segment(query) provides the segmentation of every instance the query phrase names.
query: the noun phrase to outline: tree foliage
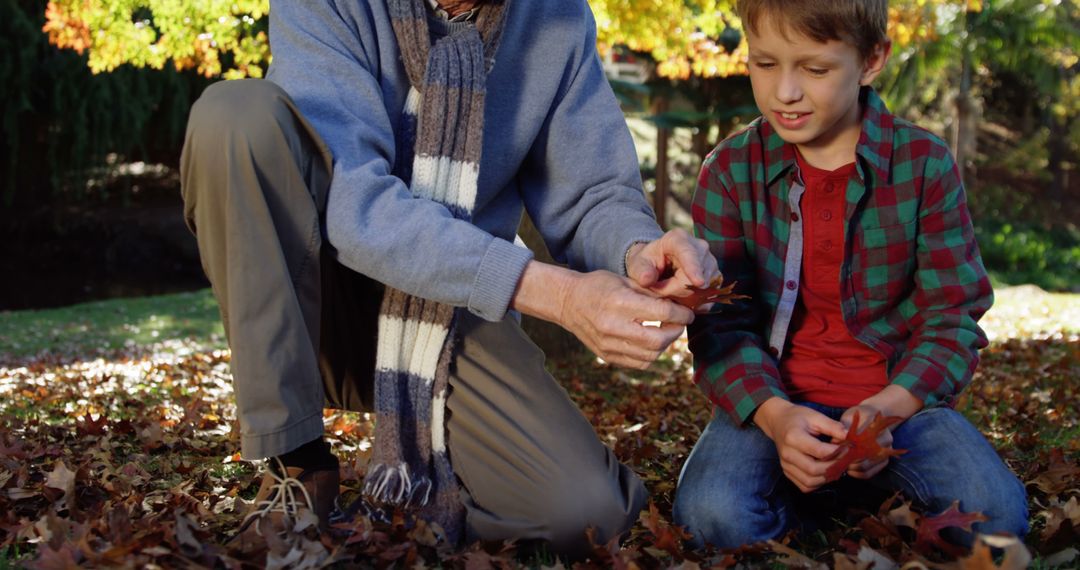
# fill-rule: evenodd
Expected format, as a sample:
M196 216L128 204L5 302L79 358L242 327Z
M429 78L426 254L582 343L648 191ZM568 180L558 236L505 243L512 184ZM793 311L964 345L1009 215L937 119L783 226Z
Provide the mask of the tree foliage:
M78 198L99 190L89 182L89 173L107 163L106 157L114 153L136 160L148 160L178 150L189 105L207 80L173 71L155 72L127 66L108 74L93 75L87 66L87 56L52 46L41 31L45 23L44 0L0 0L0 205L0 215L47 203L65 193ZM7 227L24 221L17 216L3 220Z
M170 62L179 70L194 68L207 77L223 76L227 78L261 77L270 57L265 17L269 9L268 0L205 0L178 2L174 0L116 0L104 3L81 0L57 0L48 2L44 30L54 44L89 54L88 64L94 72L111 71L123 64L160 69Z
M269 9L268 0L201 0L187 3L173 0L114 0L104 3L81 0L52 0L47 4L45 30L54 44L89 54L89 65L95 72L110 71L125 63L161 69L171 60L178 69L195 68L205 76L260 77L270 57L264 18ZM735 12L735 0L686 0L667 2L652 0L590 0L597 23L599 48L604 51L621 44L656 61L658 76L679 80L691 77L725 77L746 74L747 48L741 24ZM944 6L981 9L980 0L899 0L890 10L890 29L899 46L906 46L937 37L939 18L950 13L939 9Z

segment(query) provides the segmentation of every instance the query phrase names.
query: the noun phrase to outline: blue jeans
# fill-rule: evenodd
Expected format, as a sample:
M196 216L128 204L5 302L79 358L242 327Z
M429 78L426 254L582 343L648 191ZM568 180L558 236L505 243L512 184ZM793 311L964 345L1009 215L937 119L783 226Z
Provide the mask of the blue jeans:
M673 512L674 523L685 526L693 535L691 543L698 548L705 542L721 548L731 548L778 537L793 528L813 530L815 516L840 514L839 508L861 502L861 506L874 512L883 498L898 490L928 513L940 513L958 498L962 512L982 511L990 520L973 525L976 533L1008 532L1023 537L1028 529L1028 515L1025 489L978 430L956 411L941 406L922 410L893 430L894 448L908 450L906 454L891 458L887 467L869 481L845 477L808 494L801 493L782 473L774 443L757 426L737 427L726 413L718 411L696 444L680 474ZM844 410L808 403L802 403L838 421ZM955 530L945 537L957 543L970 544L972 536Z

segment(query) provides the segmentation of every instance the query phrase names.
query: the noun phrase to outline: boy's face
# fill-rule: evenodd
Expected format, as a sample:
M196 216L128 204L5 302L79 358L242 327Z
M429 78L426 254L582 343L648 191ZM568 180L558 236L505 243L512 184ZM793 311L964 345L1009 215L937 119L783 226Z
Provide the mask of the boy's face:
M888 56L889 44L882 44L865 62L855 47L840 41L818 42L789 28L785 38L770 16L764 14L758 22L756 34L748 30L749 70L755 101L760 111L786 142L796 144L807 160L821 168L838 167L852 161L860 130L859 86L869 84L882 69Z

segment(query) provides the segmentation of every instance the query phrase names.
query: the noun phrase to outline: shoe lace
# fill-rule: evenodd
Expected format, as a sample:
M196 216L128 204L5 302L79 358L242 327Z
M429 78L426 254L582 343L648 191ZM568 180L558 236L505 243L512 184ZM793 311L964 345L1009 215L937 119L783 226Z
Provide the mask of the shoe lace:
M256 533L262 537L261 524L263 518L275 512L282 513L287 528L293 528L295 523L295 517L301 507L313 509L313 502L309 493L299 477L303 476L303 471L296 477L290 476L285 466L278 458L273 458L277 463L278 470L273 469L270 465L265 469L274 482L266 499L258 502L253 510L246 515L240 527L245 528L254 521ZM299 502L301 494L304 502Z

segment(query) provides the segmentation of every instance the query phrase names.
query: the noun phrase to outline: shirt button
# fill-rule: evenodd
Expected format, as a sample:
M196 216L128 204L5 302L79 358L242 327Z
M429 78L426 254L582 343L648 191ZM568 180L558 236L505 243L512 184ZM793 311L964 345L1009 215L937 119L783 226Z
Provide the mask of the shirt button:
M797 213L793 212L791 214L791 219L794 223L795 222L799 221L799 217Z
M823 242L821 246L824 251L829 251L832 249L833 245L831 241L827 240Z
M790 280L786 282L786 288L789 290L794 290L797 288L797 284L794 280Z
M821 218L826 221L831 220L832 218L832 214L830 210L823 210L821 213Z

